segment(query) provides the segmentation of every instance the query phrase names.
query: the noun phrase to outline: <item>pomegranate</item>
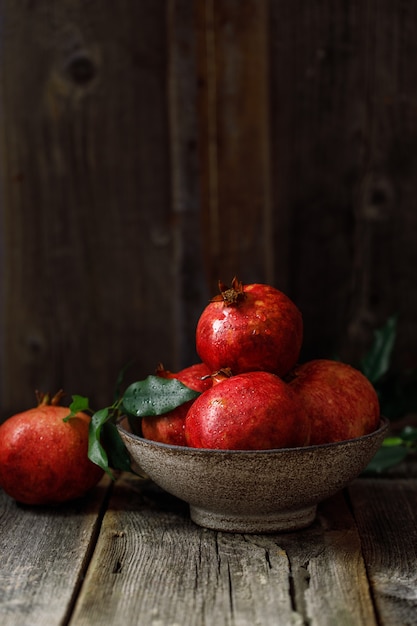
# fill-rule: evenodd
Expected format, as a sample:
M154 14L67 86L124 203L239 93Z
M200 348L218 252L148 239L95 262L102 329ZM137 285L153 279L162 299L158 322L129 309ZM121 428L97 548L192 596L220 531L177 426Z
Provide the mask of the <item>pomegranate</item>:
M174 445L186 445L184 433L185 419L188 410L193 402L193 399L164 414L159 416L142 417L142 431L143 437L152 440ZM186 368L177 373L173 373L165 369L161 365L157 370L157 375L166 378L175 378L191 389L202 392L208 389L212 384L209 368L203 363L197 363Z
M196 331L196 347L198 355L212 372L229 366L234 375L241 373L261 370L284 376L297 362L302 344L303 332L303 323L301 313L294 303L282 292L271 286L257 283L244 285L235 278L228 289L223 283L219 282L220 294L212 299L203 311L198 321Z
M296 394L280 377L268 372L255 371L215 380L213 386L198 397L188 411L185 422L185 437L189 447L202 448L253 450L303 446L308 444L310 432L310 421L304 408Z
M15 415L6 420L0 427L0 484L6 493L19 502L31 505L56 504L82 496L98 482L104 471L88 459L88 438L90 417L86 414L80 413L64 422L64 418L69 415L68 407L58 406L63 394L59 392L50 400L49 395L38 395L38 406Z
M307 409L311 422L311 444L320 444L355 438L370 433L377 428L380 418L380 410L378 397L374 388L367 378L358 370L345 363L324 359L316 359L295 367L288 378L290 386L296 393Z

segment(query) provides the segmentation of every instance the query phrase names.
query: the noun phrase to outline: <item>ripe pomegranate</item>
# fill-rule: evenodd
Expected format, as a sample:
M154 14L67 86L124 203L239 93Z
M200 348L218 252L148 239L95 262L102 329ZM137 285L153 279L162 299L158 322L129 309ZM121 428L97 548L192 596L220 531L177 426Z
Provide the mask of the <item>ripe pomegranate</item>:
M380 410L378 397L374 388L367 378L358 370L347 364L325 359L317 359L305 363L294 368L289 377L291 387L299 397L307 409L311 422L311 444L319 444L351 439L370 433L377 428L380 418Z
M88 459L88 436L90 417L82 412L65 422L64 418L69 415L68 407L58 406L63 394L59 392L50 400L49 395L38 395L38 406L15 415L6 420L0 427L0 485L9 496L22 503L31 505L56 504L82 496L98 482L104 471Z
M256 371L215 380L212 387L198 397L188 411L185 422L185 435L187 443L190 447L203 448L253 450L303 446L308 444L310 432L310 421L301 402L288 384L272 373Z
M193 401L192 400L181 405L169 412L159 416L151 416L142 418L142 433L144 438L173 445L186 445L184 432L185 420L186 415ZM204 363L197 363L186 368L177 373L173 373L165 369L161 365L157 370L157 375L166 378L175 378L191 389L202 392L208 389L212 385L212 381L210 377L210 371Z
M212 372L227 367L235 374L259 370L271 372L283 377L297 362L302 344L303 332L303 323L301 313L294 303L283 293L272 286L261 284L252 284L244 285L234 277L231 288L227 288L223 283L219 282L220 294L213 298L203 311L198 321L196 331L196 348L199 356Z

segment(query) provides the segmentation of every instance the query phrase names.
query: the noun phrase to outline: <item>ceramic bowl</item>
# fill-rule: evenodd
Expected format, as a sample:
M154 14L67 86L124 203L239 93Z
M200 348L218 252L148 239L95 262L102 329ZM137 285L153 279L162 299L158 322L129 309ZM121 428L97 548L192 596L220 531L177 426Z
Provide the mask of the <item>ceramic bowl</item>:
M339 491L363 471L382 443L388 426L388 420L382 418L377 430L365 436L336 443L304 447L255 451L213 450L190 448L163 444L145 439L130 432L127 420L122 420L118 425L118 429L132 459L150 479L166 491L189 504L191 519L198 525L217 530L246 533L264 533L296 530L310 525L315 518L318 503Z

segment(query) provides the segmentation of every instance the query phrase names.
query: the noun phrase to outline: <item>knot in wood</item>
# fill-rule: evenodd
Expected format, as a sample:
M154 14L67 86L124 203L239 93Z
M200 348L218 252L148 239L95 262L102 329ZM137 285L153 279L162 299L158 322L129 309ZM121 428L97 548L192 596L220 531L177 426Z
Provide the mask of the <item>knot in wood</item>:
M67 67L67 73L71 80L78 85L84 85L92 81L96 75L96 68L95 64L91 58L84 54L79 54L72 57L69 61Z

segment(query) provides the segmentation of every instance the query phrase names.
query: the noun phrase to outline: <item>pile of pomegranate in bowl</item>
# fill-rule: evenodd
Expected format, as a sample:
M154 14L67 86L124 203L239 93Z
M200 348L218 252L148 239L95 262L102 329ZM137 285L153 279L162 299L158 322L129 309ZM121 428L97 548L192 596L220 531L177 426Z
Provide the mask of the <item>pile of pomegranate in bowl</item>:
M382 443L388 426L387 420L381 417L378 398L373 386L360 371L345 363L324 358L298 364L303 336L303 317L296 305L283 293L272 286L261 284L243 284L235 278L229 288L220 282L220 292L203 310L196 327L196 349L201 361L177 373L168 372L161 366L157 371L157 377L175 380L193 395L173 408L150 415L137 412L129 402L129 389L125 395L123 406L126 417L118 423L118 431L133 461L157 484L168 492L189 503L192 521L205 527L234 532L275 532L306 527L314 521L318 503L340 490L363 471Z

